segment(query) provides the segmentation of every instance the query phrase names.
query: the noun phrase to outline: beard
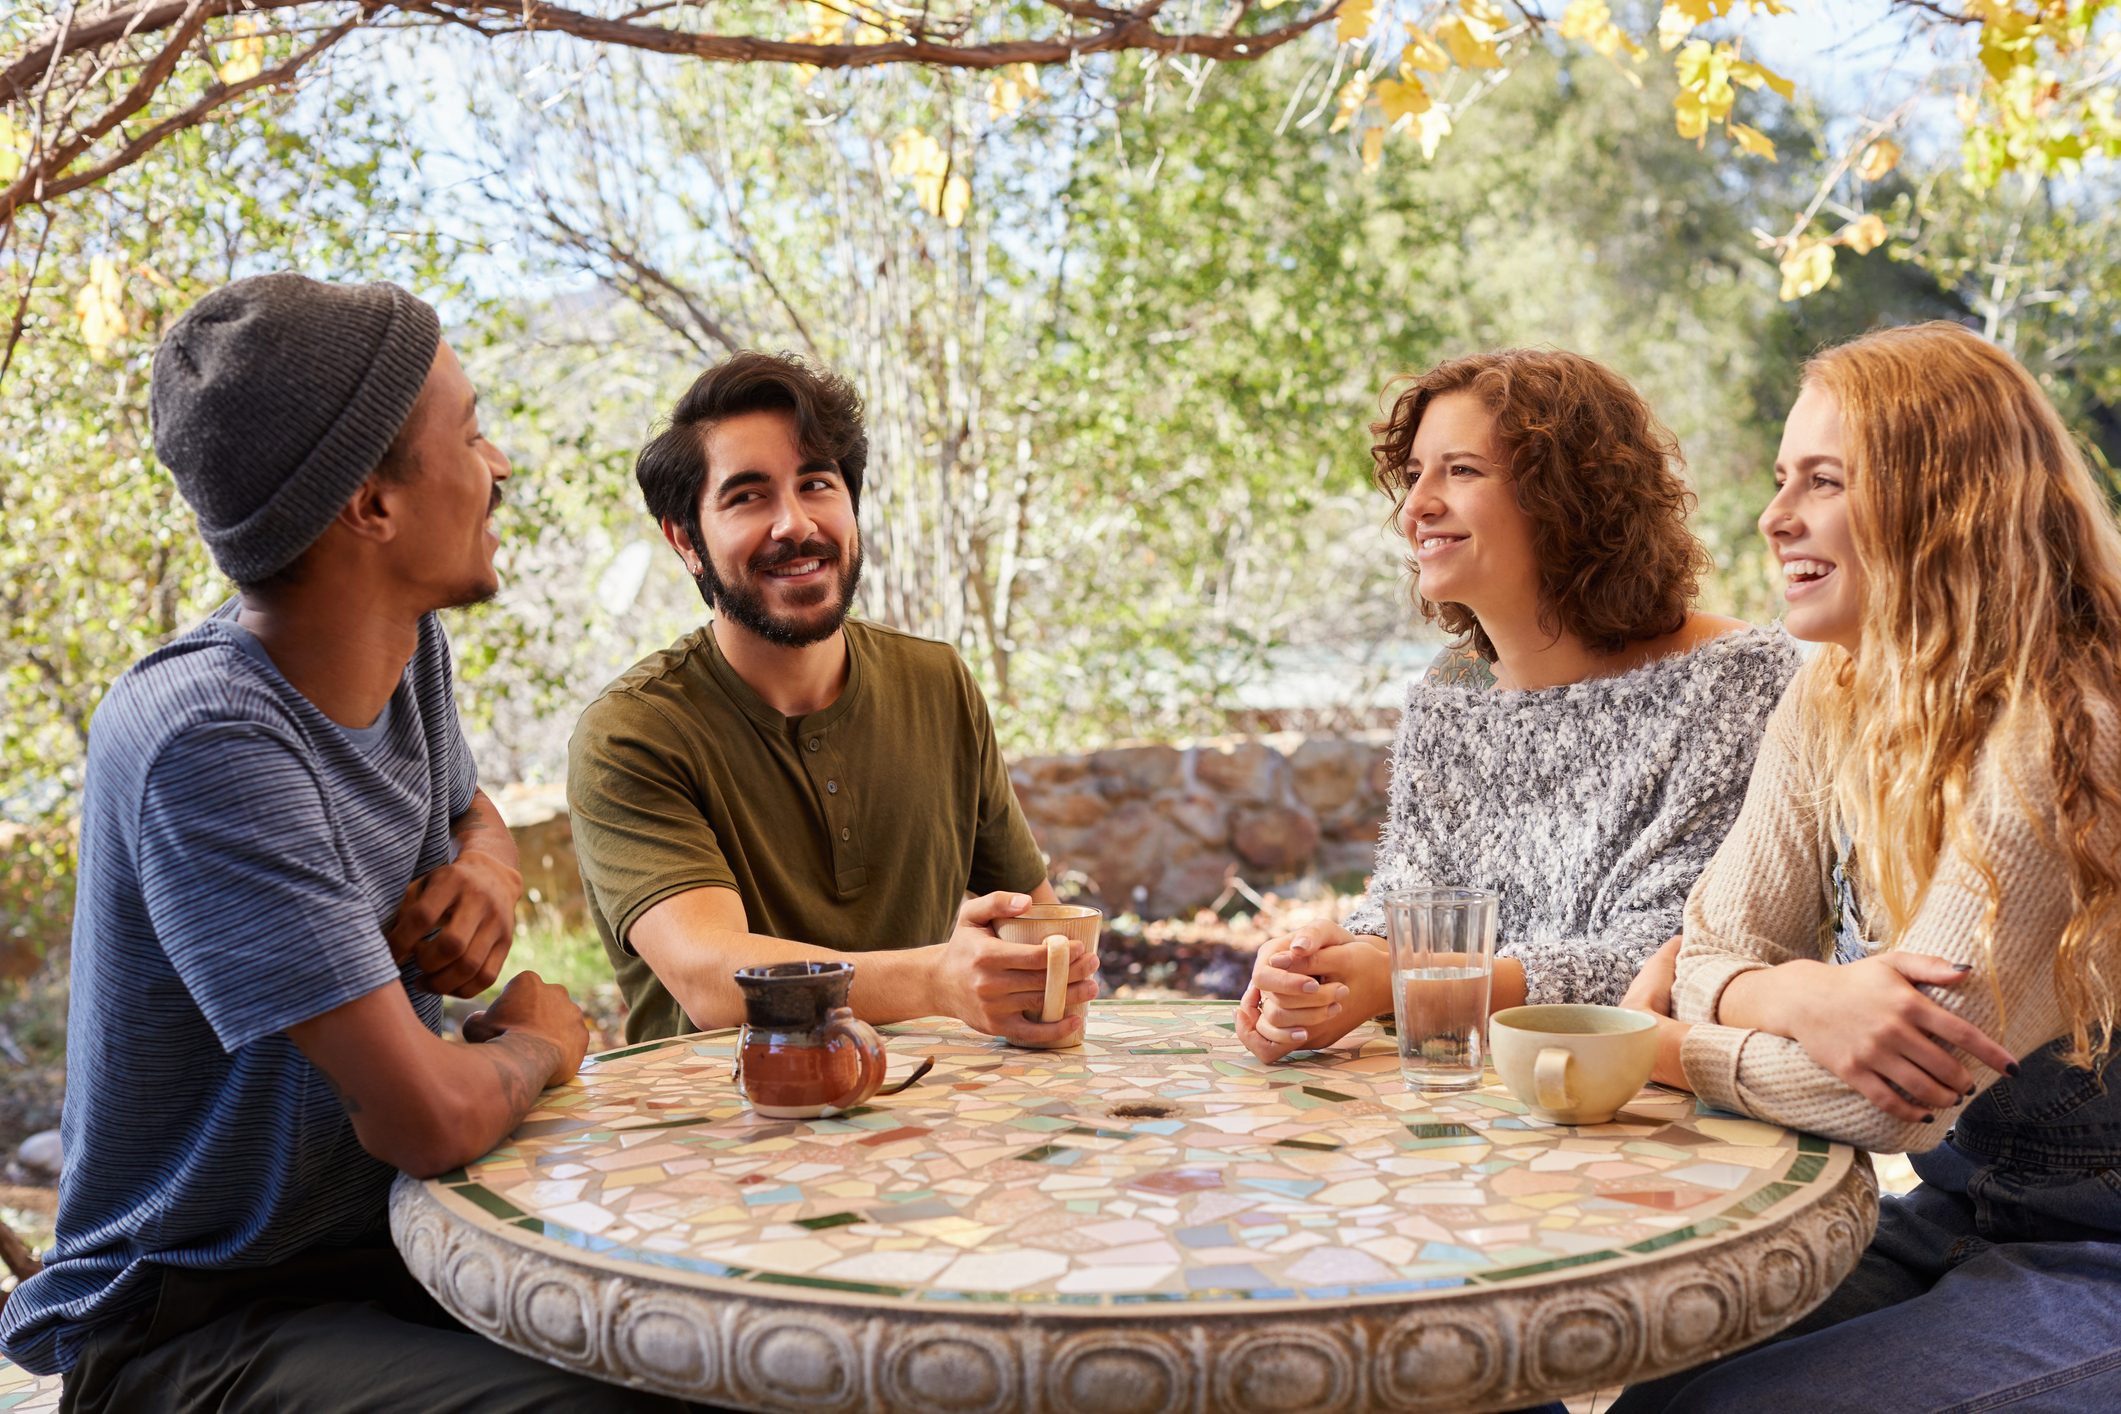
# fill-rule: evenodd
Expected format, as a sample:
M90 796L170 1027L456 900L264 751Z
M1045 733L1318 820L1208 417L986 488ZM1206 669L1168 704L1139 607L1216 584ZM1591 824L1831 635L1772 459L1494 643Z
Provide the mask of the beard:
M437 607L448 609L471 607L493 601L501 591L497 567L490 558L487 573L480 581L466 583L451 592L446 603ZM502 501L500 487L496 484L491 493L488 514L489 520L498 510Z
M766 641L782 647L802 648L837 634L852 607L864 562L858 540L850 557L844 557L829 543L814 539L753 560L743 574L726 578L717 571L711 554L702 555L696 582L708 604L734 623ZM822 587L824 612L814 618L777 615L768 608L759 581L768 570L805 559L821 559L828 569L838 563L840 572Z

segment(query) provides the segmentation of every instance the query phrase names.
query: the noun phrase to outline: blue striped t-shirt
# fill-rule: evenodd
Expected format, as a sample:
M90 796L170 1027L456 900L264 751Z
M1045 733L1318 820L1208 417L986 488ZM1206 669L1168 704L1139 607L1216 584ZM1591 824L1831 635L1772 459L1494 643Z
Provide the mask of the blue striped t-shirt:
M417 649L384 715L366 729L339 728L280 675L256 640L234 622L235 603L123 674L95 712L81 813L81 863L73 935L62 1180L54 1247L44 1271L21 1284L0 1314L0 1351L35 1373L70 1370L88 1333L143 1306L154 1290L149 1265L209 1270L271 1265L318 1245L347 1243L380 1226L393 1170L364 1152L337 1097L284 1033L290 1027L417 974L392 962L383 934L410 880L454 858L451 823L470 806L477 778L455 711L448 644L434 615L422 619ZM439 1030L440 999L407 986L422 1022Z

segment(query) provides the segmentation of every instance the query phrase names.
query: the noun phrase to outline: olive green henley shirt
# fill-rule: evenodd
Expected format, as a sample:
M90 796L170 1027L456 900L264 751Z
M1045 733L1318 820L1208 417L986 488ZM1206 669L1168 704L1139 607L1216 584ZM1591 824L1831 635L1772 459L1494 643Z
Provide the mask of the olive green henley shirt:
M656 902L687 890L718 887L736 890L752 932L854 953L937 944L948 938L966 892L1031 891L1045 876L1045 864L1012 789L983 696L951 646L850 619L847 680L836 701L819 711L791 719L772 708L730 667L706 625L639 663L605 690L582 715L570 743L568 790L574 839L588 906L629 1007L624 1033L629 1043L695 1030L680 1006L626 940L635 921Z

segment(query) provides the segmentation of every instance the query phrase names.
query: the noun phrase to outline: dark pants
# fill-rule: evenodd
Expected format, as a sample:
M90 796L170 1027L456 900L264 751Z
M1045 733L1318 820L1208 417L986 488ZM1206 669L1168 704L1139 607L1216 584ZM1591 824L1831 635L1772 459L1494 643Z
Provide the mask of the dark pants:
M1882 1199L1877 1235L1854 1271L1822 1306L1770 1341L1703 1367L1632 1387L1612 1406L1612 1414L1928 1414L2010 1410L2019 1414L2084 1414L2121 1410L2121 1244L2106 1240L1993 1242L1977 1233L1974 1208L1965 1196L1923 1185L1904 1197Z
M159 1294L150 1311L92 1335L63 1384L61 1414L155 1414L162 1412L353 1414L357 1411L474 1411L485 1414L545 1411L640 1411L674 1414L689 1407L677 1401L600 1382L511 1351L460 1325L409 1275L394 1249L386 1245L314 1252L273 1267L223 1273L162 1269Z

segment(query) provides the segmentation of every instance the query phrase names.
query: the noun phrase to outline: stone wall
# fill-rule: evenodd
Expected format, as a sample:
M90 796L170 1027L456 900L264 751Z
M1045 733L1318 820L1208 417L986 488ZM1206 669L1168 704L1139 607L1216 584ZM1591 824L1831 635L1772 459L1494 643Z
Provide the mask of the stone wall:
M1086 754L1024 758L1012 769L1012 780L1057 879L1076 876L1085 897L1112 912L1132 911L1146 918L1170 917L1213 902L1234 874L1257 890L1301 879L1360 875L1368 871L1387 804L1389 730L1333 736L1286 733L1185 745L1131 745Z
M1367 873L1387 801L1389 730L1334 735L1288 733L1178 745L1128 745L1085 754L1022 758L1011 770L1012 781L1056 879L1071 879L1090 903L1148 918L1171 917L1213 902L1235 875L1257 890L1308 878L1335 879ZM556 788L514 788L495 795L518 841L527 893L533 902L579 921L583 904L563 793Z

